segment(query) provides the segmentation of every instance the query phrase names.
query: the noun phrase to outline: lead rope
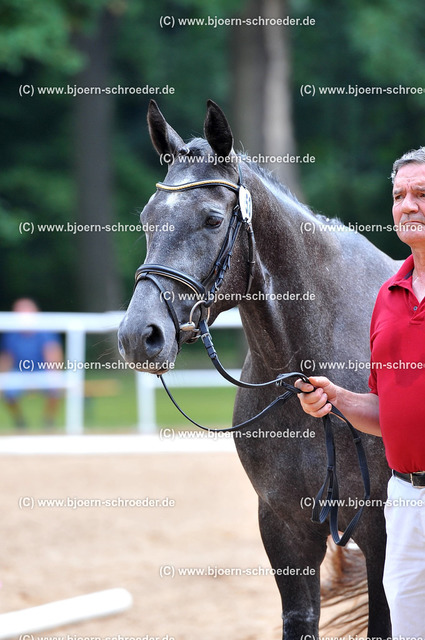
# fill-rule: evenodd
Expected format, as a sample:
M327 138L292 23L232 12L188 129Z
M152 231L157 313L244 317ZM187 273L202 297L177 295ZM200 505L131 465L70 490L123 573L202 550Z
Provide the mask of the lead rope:
M364 488L364 495L362 504L340 537L339 532L338 520L339 496L339 489L336 470L336 452L332 424L329 414L322 418L325 435L325 442L327 454L327 473L324 481L314 501L311 520L318 523L323 524L329 515L330 535L337 546L345 546L352 535L362 515L365 506L370 497L370 480L366 456L359 433L354 427L333 404L330 412L342 419L349 429L356 447L356 451ZM201 332L201 339L212 362L217 371L227 380L234 385L244 388L254 388L263 387L275 384L286 389L285 393L280 395L255 416L237 425L231 427L220 429L208 427L200 424L188 416L179 405L168 388L163 375L158 376L168 396L174 405L183 416L194 425L206 431L217 432L234 432L252 425L279 404L284 403L302 391L285 381L289 378L294 377L300 378L305 382L309 382L307 377L303 373L293 372L279 375L276 379L262 383L249 383L236 379L227 372L222 365L213 344L211 335L206 321L202 320L199 325ZM326 498L323 497L326 491Z

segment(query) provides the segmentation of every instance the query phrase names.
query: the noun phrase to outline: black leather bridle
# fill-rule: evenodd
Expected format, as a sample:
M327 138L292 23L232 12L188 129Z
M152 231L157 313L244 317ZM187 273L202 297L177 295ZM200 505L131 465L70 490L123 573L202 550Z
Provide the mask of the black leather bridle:
M277 397L258 414L240 424L225 429L215 429L201 425L189 417L181 408L171 393L162 375L158 375L169 398L184 417L196 426L207 431L228 432L245 429L261 419L278 404L282 404L302 391L285 381L293 376L300 378L305 382L310 382L304 374L297 372L281 374L274 379L263 383L250 383L235 379L224 369L215 350L208 325L209 311L229 267L234 247L242 226L247 230L249 245L247 293L251 290L255 263L255 244L252 223L252 204L250 192L243 184L241 169L238 163L239 177L239 184L224 180L206 180L175 185L156 183L157 189L170 192L179 192L191 189L218 186L227 188L237 193L237 200L233 208L225 239L212 268L206 278L201 282L190 276L173 268L158 264L144 264L137 269L135 276L135 288L141 280L147 279L153 282L160 292L162 298L167 306L175 328L177 342L180 349L180 331L191 331L195 335L188 342L201 339L213 365L222 376L231 383L241 388L258 388L274 385L285 388L285 392ZM342 419L350 430L355 445L364 487L364 495L362 505L347 526L345 531L340 538L338 522L339 492L336 470L336 458L334 438L330 416L326 415L323 419L327 457L327 472L325 480L315 499L312 514L312 522L323 523L329 515L330 532L335 543L344 547L352 535L360 519L364 508L370 497L370 481L366 457L359 433L337 408L332 405L332 413ZM192 290L197 299L191 310L188 322L180 324L174 308L165 289L156 276L161 276L177 281ZM199 306L201 310L197 326L193 319L194 312Z
M224 180L206 180L174 185L170 185L160 182L156 184L157 189L169 192L179 192L198 188L223 187L231 190L237 194L237 200L233 208L226 235L217 257L209 273L202 282L176 269L158 264L144 264L137 269L135 276L135 288L140 280L145 279L151 280L161 292L161 296L168 308L175 327L178 346L181 346L180 331L193 332L194 336L189 342L197 340L200 336L199 322L205 317L209 318L209 310L214 301L223 281L225 274L229 267L235 244L242 227L246 230L248 237L249 250L248 265L248 278L246 290L246 295L250 291L253 279L254 269L255 242L252 226L252 203L250 193L242 183L242 173L238 164L239 176L239 184ZM155 276L163 276L176 281L191 289L195 295L196 302L191 310L188 322L180 324L174 308L165 289ZM201 306L200 318L197 326L193 320L194 310Z

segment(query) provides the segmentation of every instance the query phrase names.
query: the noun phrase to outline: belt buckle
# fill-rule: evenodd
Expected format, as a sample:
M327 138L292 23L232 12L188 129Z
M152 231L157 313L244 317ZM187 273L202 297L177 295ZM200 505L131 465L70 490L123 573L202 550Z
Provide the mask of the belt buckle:
M418 488L425 488L425 471L420 471L422 472L413 472L409 474L411 483L413 487ZM417 484L415 481L416 477L418 479L422 479L423 484Z

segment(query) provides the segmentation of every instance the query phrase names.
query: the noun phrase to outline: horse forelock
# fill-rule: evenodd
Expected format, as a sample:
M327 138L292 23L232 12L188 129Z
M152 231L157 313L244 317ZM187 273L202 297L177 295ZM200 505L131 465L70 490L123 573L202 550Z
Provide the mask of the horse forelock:
M226 178L235 181L237 178L237 161L233 162L230 157L228 162L223 162L222 159L218 158L208 142L202 138L192 138L189 142L185 143L177 152L171 165L174 170L178 166L182 173L182 180L187 181L183 172L189 172L192 180L197 178L201 179L211 179L219 177ZM188 171L189 167L192 170Z

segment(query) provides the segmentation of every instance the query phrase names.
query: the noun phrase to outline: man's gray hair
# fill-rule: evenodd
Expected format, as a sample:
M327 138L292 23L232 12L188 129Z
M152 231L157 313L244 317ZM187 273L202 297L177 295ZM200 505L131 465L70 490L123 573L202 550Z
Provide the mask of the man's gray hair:
M391 179L393 183L397 173L400 168L405 165L412 163L425 164L425 147L419 147L421 148L411 150L405 153L405 154L395 161L392 168Z

